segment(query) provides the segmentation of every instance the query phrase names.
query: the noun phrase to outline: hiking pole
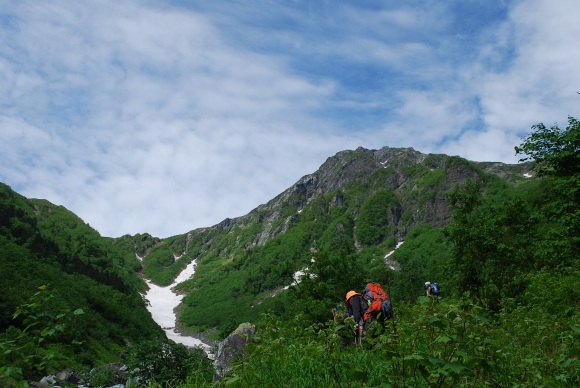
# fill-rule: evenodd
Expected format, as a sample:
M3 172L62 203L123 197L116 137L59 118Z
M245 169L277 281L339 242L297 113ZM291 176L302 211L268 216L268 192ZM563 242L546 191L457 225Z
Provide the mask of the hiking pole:
M391 294L391 275L390 277L391 272L390 269L387 269L387 286L389 298L390 298ZM391 318L392 322L393 330L393 334L396 340L397 338L397 334L395 320L395 314L393 313ZM391 305L392 303L392 297L391 299Z

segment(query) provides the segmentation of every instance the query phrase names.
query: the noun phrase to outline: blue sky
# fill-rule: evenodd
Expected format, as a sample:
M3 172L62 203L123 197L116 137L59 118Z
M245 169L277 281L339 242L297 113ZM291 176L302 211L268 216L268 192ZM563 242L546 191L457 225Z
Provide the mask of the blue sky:
M245 214L284 191L303 176L312 173L330 156L351 148L411 147L423 153L444 153L478 161L517 162L513 149L536 122L566 126L568 115L579 117L580 87L579 0L344 1L256 0L232 1L60 1L0 0L0 181L29 198L43 198L70 209L105 236L146 233L165 238Z

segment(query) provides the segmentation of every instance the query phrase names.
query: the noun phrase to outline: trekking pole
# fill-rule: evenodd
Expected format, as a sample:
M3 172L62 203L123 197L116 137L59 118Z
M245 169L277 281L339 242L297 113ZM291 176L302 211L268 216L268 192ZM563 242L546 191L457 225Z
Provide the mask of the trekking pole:
M391 289L391 278L390 273L391 273L390 269L387 269L387 286L389 298L391 298L391 304L392 306ZM393 334L395 338L396 340L397 338L397 333L396 329L395 316L394 311L391 318L393 326Z

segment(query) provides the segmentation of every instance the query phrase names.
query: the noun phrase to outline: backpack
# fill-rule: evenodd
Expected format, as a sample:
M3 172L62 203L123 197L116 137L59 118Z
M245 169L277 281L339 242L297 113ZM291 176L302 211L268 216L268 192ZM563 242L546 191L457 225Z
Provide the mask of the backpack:
M363 297L367 302L369 307L365 313L363 319L366 321L372 318L376 318L380 313L380 319L383 320L390 319L393 315L392 304L388 296L380 284L372 282L374 283L368 283L363 292Z
M430 287L431 287L431 295L439 296L441 292L439 287L437 283L432 283Z

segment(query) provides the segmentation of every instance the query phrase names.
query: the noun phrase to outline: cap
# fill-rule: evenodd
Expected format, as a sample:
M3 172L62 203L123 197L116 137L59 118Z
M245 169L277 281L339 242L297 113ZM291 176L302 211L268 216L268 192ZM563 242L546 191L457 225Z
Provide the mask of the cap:
M352 290L348 292L347 291L346 298L346 303L349 307L350 306L350 302L349 301L351 297L357 294L358 293L353 290Z

